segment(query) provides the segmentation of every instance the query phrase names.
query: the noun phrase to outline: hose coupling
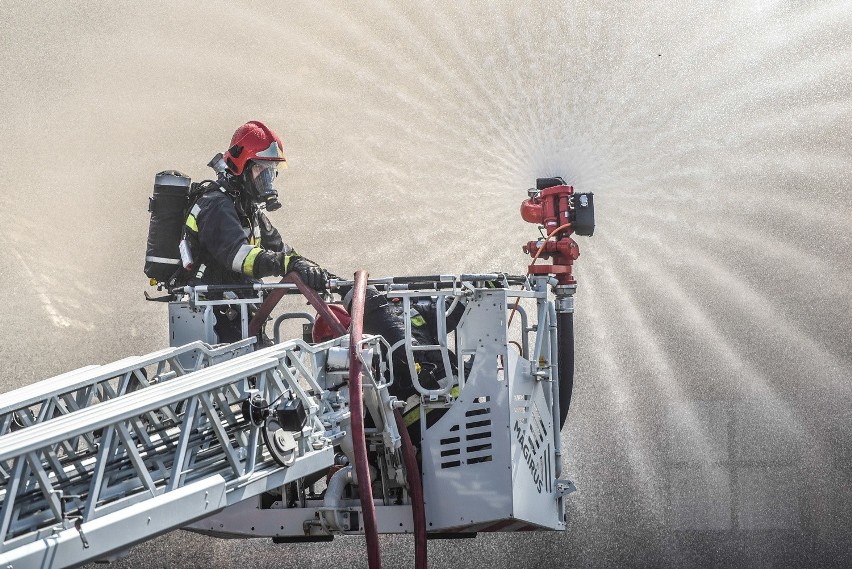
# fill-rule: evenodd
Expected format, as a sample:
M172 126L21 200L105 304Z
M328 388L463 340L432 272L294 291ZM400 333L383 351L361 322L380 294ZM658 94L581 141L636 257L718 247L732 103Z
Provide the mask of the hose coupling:
M555 301L555 308L558 313L574 313L574 295L576 292L576 285L559 285L552 288L556 296Z

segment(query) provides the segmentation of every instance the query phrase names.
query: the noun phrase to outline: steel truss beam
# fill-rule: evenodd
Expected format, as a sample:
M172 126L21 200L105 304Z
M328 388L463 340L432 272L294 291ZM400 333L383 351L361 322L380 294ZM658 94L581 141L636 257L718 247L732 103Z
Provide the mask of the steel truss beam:
M21 428L28 427L122 395L184 374L250 352L253 338L216 348L212 348L199 341L180 347L164 349L147 355L130 357L101 366L91 365L5 393L0 404L0 436ZM194 354L195 367L185 370L178 358L185 354Z
M333 439L341 437L340 422L348 419L347 408L339 393L323 390L320 382L329 349L345 346L348 336L315 347L296 340L237 357L241 346L207 352L208 360L231 358L161 383L145 382L142 389L128 391L128 381L111 384L100 404L68 407L56 418L41 412L42 420L0 437L0 566L66 566L90 560L219 511L228 506L333 465ZM118 362L107 369L86 368L65 376L65 387L55 378L39 385L40 399L19 397L15 403L3 405L7 416L20 408L47 407L64 396L84 404L89 393L108 379L139 377L136 371L153 364L176 366L177 350L164 350L148 357ZM243 401L258 394L268 407L285 397L302 399L309 418L302 431L293 433L298 443L295 462L286 468L275 462L262 442L261 428L244 415ZM378 350L378 337L366 349Z

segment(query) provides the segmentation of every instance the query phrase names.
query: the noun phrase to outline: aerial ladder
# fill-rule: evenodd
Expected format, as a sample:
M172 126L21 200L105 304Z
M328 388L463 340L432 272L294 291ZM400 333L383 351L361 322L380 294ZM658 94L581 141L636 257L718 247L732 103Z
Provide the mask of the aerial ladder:
M480 532L565 529L565 497L576 488L562 473L560 433L573 383L573 350L559 326L572 311L576 284L570 268L579 253L569 236L572 229L590 235L587 216L572 226L569 216L581 208L571 186L542 180L525 203L524 219L540 224L548 233L524 248L534 259L527 275L479 274L369 279L365 272L331 282L331 290L354 290L348 331L322 299L296 279L250 285L251 293L223 299L212 286L182 287L169 303L171 347L151 354L83 368L2 395L0 399L0 567L70 567L91 561L116 559L134 545L179 528L223 538L272 538L274 542L329 541L339 535L367 535L370 567L379 567L377 534L408 533L418 538L418 566L425 566L425 538L473 536ZM317 343L305 338L270 342L259 331L282 295L303 293L337 337ZM400 305L404 337L392 346L380 335L363 334L363 293L368 284ZM211 308L223 301L239 310L245 339L231 344L216 343ZM425 301L437 307L435 344L414 341L415 304ZM443 366L438 386L422 385L417 353L430 351ZM394 396L396 383L408 381L417 393L405 401ZM308 314L283 314L275 323L275 338L282 320L294 316L315 320ZM449 328L446 316L462 310L457 326ZM401 371L393 362L398 354L409 366ZM539 258L551 258L551 265L535 264ZM548 221L554 206L558 224Z

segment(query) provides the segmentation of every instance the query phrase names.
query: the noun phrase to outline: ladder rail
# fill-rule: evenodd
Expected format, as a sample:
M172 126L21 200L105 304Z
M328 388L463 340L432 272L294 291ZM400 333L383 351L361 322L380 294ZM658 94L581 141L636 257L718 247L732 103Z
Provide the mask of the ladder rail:
M208 366L238 354L249 353L253 338L214 348L199 341L175 348L164 349L142 356L133 356L101 366L95 365L84 367L5 393L0 404L0 436L19 429L29 427L119 396L130 390L142 389L159 380L183 375L194 370L186 370L180 365L179 356L192 352L197 354L195 369ZM155 373L149 380L146 369L156 366Z
M46 537L59 535L76 526L85 529L104 516L125 516L127 511L149 502L167 510L168 495L218 477L223 481L225 495L232 491L243 499L277 486L299 474L303 476L330 467L333 461L332 442L317 414L331 405L323 402L308 407L310 418L301 434L302 440L295 463L285 468L275 462L259 436L260 427L243 416L242 399L249 391L261 393L265 401L276 401L286 393L307 397L322 400L326 395L338 397L319 388L327 349L348 343L348 336L315 347L297 339L189 372L181 377L124 394L117 392L113 398L0 436L0 561L15 558ZM208 502L199 509L168 513L182 524L214 512ZM347 416L338 412L331 432L339 432L339 422ZM119 547L122 537L110 534L113 549ZM216 509L229 504L226 498Z

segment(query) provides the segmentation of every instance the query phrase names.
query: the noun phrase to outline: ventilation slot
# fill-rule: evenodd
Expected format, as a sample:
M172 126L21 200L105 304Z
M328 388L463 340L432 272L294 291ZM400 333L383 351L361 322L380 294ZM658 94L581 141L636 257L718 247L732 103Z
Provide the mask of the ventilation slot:
M487 455L489 456L477 457L472 457L467 460L467 464L472 464L484 462L491 462L492 458L491 455Z
M490 396L480 396L471 401L470 408L465 411L465 422L451 426L447 432L459 435L440 439L439 462L442 469L452 468L493 461L493 428L491 416Z
M490 419L485 420L466 423L466 429L475 429L485 427L492 425Z
M529 395L525 394L516 394L513 398L514 407L513 408L514 413L518 414L527 415L530 410ZM526 417L520 421L525 423L527 421Z
M491 432L482 432L478 433L474 433L466 435L465 439L468 441L485 439L491 436Z
M531 415L530 428L537 446L544 442L548 434L548 430L544 422L540 411L536 405L533 405Z
M473 417L479 415L488 414L490 411L490 407L485 407L483 408L473 409L466 412L465 415L467 417Z

